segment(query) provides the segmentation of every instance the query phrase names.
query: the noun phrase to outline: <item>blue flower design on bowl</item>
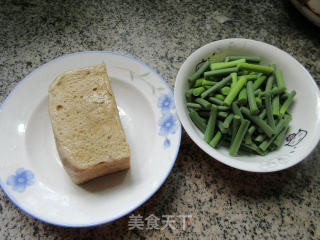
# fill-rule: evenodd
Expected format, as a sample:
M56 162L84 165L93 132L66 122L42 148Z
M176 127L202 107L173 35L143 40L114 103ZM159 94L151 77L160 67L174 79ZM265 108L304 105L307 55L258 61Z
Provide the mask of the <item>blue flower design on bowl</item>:
M163 112L170 112L171 109L174 109L174 101L173 99L170 95L166 94L161 94L158 100L158 104L157 105L161 110Z
M7 179L6 183L8 184L6 185L12 186L12 189L17 192L22 193L24 192L27 186L30 186L34 184L35 180L35 178L33 172L29 170L25 170L24 168L18 168L16 171L16 175L10 175Z

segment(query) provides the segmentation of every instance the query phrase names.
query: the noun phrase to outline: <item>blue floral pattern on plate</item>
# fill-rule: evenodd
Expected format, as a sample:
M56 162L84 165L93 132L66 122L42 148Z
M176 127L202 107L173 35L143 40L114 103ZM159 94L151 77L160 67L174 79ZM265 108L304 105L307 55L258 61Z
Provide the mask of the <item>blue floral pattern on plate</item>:
M158 123L160 127L159 134L161 136L166 136L170 134L174 134L176 131L178 127L176 123L177 119L175 115L170 112L165 112L167 113L163 113L162 117L159 119Z
M12 189L17 192L22 193L24 192L27 186L30 186L34 184L35 180L35 178L33 172L29 170L25 170L24 168L18 168L16 171L16 175L10 175L7 179L6 183L8 184L6 185L12 186Z
M165 149L169 147L170 147L171 143L168 137L169 134L175 134L178 128L177 119L176 115L170 111L175 108L173 98L168 94L161 94L159 98L158 99L158 103L157 105L161 110L162 115L158 122L159 127L160 125L159 135L165 137L165 139L163 145Z
M172 97L167 94L163 94L159 97L157 106L161 109L161 111L165 113L166 112L170 112L171 109L174 109L174 102Z
M164 149L170 148L171 144L170 140L167 136L171 134L175 134L179 127L177 123L178 120L175 113L171 112L175 107L173 97L169 94L164 93L159 96L157 104L158 108L160 108L162 115L158 122L159 127L160 125L159 136L165 137L163 144ZM147 72L140 74L128 68L120 67L116 68L129 72L129 74L131 81L138 79L142 81L152 89L152 93L155 97L160 91L166 90L162 87L157 87L150 83L145 77L149 76L150 72Z

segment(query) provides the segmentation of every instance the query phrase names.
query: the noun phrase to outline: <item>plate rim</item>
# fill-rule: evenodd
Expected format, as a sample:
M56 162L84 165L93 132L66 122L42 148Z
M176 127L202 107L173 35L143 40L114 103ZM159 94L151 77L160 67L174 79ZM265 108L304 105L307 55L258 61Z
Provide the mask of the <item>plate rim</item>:
M182 133L182 128L181 123L178 119L177 124L178 129L177 130L178 137L177 146L176 152L173 157L173 160L170 165L167 172L164 177L159 183L157 187L144 199L135 206L112 218L108 219L87 224L71 224L61 223L44 218L36 215L31 211L26 209L19 205L19 201L11 194L9 193L8 188L5 187L5 185L0 176L0 187L4 193L10 200L15 206L23 212L32 217L43 222L54 225L64 227L78 228L85 227L91 227L100 225L110 223L123 217L129 214L141 206L145 203L157 192L167 179L173 168L177 158L180 149ZM16 89L21 86L22 82L26 81L30 76L48 64L58 61L63 58L68 57L75 55L86 54L111 54L116 55L127 58L144 66L154 73L159 80L165 85L167 89L169 94L174 101L174 96L173 91L167 82L163 79L161 75L150 66L144 62L134 57L118 52L111 51L107 50L88 50L84 51L74 52L62 55L52 59L37 67L20 80L15 86L9 93L0 105L0 114L8 101ZM174 114L178 117L177 113Z

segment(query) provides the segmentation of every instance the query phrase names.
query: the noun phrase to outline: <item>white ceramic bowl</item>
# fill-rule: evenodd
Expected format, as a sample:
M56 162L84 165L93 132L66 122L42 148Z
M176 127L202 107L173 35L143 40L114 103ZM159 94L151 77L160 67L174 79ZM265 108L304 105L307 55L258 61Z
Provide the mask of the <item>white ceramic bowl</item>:
M302 3L298 0L291 0L291 3L295 6L297 10L309 20L319 27L320 27L320 15L316 13L320 11L320 1L318 0L316 0L306 1L306 3Z
M304 67L294 58L287 53L274 46L258 41L253 40L234 38L236 39L228 39L212 42L200 48L191 54L182 65L177 76L174 91L174 95L178 116L186 132L200 148L212 157L225 164L238 169L255 172L271 172L285 169L294 165L300 162L308 156L316 146L320 137L320 95L318 87L312 77ZM226 55L236 55L261 56L261 64L275 63L282 71L288 90L296 89L297 93L294 103L291 107L290 111L293 115L293 119L290 124L290 131L286 141L278 150L263 156L248 154L235 157L231 157L226 148L212 149L203 139L203 135L192 122L188 115L188 110L186 107L186 101L184 91L188 88L187 79L194 70L196 65L204 59L214 54L222 60Z

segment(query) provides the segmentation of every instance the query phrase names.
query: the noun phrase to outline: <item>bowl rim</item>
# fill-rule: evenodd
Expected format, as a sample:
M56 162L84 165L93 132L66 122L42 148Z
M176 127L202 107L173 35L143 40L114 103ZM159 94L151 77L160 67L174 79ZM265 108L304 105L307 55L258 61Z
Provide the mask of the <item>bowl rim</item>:
M228 38L210 42L200 47L191 53L186 59L181 66L176 77L174 88L174 95L175 103L177 110L177 114L182 125L184 129L192 140L205 152L210 156L216 160L231 167L241 170L252 172L259 172L261 173L274 172L286 169L295 165L299 163L309 156L314 150L318 144L320 139L320 133L318 133L316 137L316 141L313 141L308 151L299 158L294 161L290 161L287 165L280 165L279 167L270 169L265 169L254 167L245 167L251 164L249 162L244 166L231 161L235 157L228 156L228 157L222 154L217 150L212 148L200 138L196 132L196 128L191 122L188 116L185 115L182 107L181 106L183 101L179 97L181 92L184 87L184 82L182 78L183 73L187 65L195 66L192 63L194 58L199 58L199 52L213 52L212 49L223 45L224 47L233 42L245 42L267 47L275 50L280 52L294 61L307 76L311 80L310 83L312 86L317 97L318 106L320 111L320 91L315 81L311 75L300 62L296 60L293 56L281 49L273 45L260 41L251 39L241 38ZM200 60L204 58L202 54Z

